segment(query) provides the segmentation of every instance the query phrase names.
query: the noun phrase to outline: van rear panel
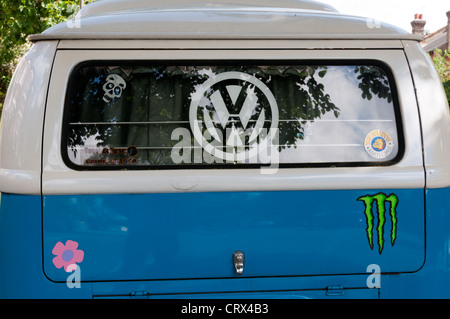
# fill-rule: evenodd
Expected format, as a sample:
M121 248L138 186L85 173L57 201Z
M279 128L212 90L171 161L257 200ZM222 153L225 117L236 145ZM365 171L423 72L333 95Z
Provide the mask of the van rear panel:
M254 0L236 6L228 4L188 4L185 0L149 6L143 1L105 0L91 3L73 20L31 37L35 44L20 63L5 102L1 129L0 178L0 298L415 298L448 296L449 272L448 161L450 123L448 106L432 62L420 46L420 37L368 19L341 15L327 6L309 1L286 1L257 8Z
M368 265L377 263L385 273L413 272L419 269L424 261L424 209L423 190L414 190L381 190L258 192L121 195L44 196L43 217L44 243L44 267L46 275L54 281L65 281L67 275L55 267L52 251L57 242L75 241L84 252L85 260L80 264L84 281L219 278L238 278L233 262L233 252L242 251L245 255L242 277L329 275L365 273Z
M46 120L59 125L48 126L44 132L42 217L44 274L53 282L66 286L68 264L76 259L82 285L92 285L93 295L100 298L142 296L150 297L203 295L244 297L250 294L295 298L321 296L328 298L342 296L340 287L347 291L344 297L379 298L379 291L365 281L373 271L395 276L417 272L425 262L425 229L424 174L419 120L413 86L406 58L401 50L259 50L257 60L253 50L152 50L129 50L126 55L117 50L65 50L57 51L54 68L65 75L64 81L51 81ZM239 159L236 152L227 157L216 141L238 148L239 141L248 143L252 136L240 137L242 127L249 131L259 126L269 133L276 118L281 133L279 161L270 164ZM204 140L197 138L199 132L211 134ZM187 62L186 54L196 58ZM350 93L342 94L345 88L351 88ZM232 51L233 60L225 59Z

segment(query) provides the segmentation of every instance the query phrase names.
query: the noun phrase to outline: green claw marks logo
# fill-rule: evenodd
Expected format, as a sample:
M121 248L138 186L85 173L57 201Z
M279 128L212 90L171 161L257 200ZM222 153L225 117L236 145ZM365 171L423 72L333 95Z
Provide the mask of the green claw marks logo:
M384 226L386 222L386 218L385 214L386 210L385 203L388 202L390 203L389 212L392 224L391 231L391 243L393 247L396 239L397 233L397 207L399 202L398 198L395 194L391 194L387 195L383 193L379 193L375 195L367 195L359 197L356 201L362 201L365 206L365 213L367 224L367 235L370 247L373 249L373 234L374 222L373 205L376 200L376 206L378 222L376 230L378 235L378 239L379 253L381 254L383 250L384 246Z

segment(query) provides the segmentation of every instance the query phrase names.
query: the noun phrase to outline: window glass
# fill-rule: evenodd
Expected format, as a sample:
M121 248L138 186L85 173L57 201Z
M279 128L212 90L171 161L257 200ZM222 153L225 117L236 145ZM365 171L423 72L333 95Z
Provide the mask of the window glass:
M67 164L75 168L179 168L192 166L201 167L234 167L278 163L282 166L309 165L372 165L392 162L399 154L400 142L396 119L395 97L389 75L382 66L368 64L340 65L331 63L320 65L201 65L162 65L119 63L108 65L88 63L78 66L71 76L66 102L63 155Z

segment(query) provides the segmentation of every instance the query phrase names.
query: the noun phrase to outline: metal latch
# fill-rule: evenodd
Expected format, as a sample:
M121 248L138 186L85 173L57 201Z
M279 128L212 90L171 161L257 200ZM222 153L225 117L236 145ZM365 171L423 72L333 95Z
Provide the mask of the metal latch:
M344 294L344 290L343 286L337 285L333 286L328 286L327 289L326 295L329 296L343 296Z
M243 274L244 263L245 261L245 256L244 252L240 251L237 251L233 253L233 262L237 275L239 276Z

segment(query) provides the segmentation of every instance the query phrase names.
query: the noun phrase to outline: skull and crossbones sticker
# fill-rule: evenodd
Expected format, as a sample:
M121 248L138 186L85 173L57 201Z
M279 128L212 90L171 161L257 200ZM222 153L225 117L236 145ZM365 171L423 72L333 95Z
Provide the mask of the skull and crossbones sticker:
M116 74L109 74L106 79L106 83L103 85L103 89L105 93L103 97L103 100L108 103L109 103L115 99L121 97L123 91L126 87L126 83L124 79L120 76Z

